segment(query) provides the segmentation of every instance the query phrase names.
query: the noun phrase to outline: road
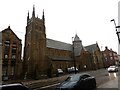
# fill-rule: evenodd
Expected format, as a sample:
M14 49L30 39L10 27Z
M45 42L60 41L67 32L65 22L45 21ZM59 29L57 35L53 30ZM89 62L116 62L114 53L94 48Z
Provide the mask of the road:
M101 70L92 71L88 71L85 73L88 73L96 77L97 86L97 90L101 89L102 88L118 88L118 75L119 77L118 72L114 73L108 73L107 69L99 69ZM55 87L60 83L58 82L56 83L47 85L35 88L32 90L55 90Z
M115 79L111 80L106 83L100 85L98 88L118 88L118 78L116 77Z
M119 84L120 80L119 82L120 75L119 72L117 73L113 73L109 74L110 78L114 76L115 78L111 80L110 80L107 82L98 86L98 88L110 88L108 89L112 88L115 88L119 90L120 88L120 84L119 86L120 82Z

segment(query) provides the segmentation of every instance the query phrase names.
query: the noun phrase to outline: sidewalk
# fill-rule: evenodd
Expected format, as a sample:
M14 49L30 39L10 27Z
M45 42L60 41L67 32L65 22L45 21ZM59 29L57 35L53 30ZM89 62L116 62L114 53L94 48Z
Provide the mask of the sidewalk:
M38 80L28 81L30 82L26 81L20 83L22 83L26 86L27 86L32 89L35 89L39 87L43 87L49 85L55 84L59 83L67 78L69 75L62 75L64 76L50 78L46 79Z

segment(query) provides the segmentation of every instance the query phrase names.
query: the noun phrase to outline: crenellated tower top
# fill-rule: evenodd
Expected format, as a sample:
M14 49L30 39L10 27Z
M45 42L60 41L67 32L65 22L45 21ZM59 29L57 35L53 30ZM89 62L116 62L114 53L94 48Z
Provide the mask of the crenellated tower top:
M32 17L35 17L35 6L33 4L33 8Z
M27 25L28 25L32 22L36 22L38 24L43 24L45 27L45 21L44 8L43 11L42 19L38 18L38 14L36 18L35 13L35 5L33 5L32 17L30 19L29 12L28 10L27 21Z

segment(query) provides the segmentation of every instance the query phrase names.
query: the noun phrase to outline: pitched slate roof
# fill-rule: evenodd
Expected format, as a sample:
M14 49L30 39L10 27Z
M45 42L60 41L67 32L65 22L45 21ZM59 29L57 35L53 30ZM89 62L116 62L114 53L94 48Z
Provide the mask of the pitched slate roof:
M85 49L91 53L93 53L93 51L97 50L95 49L99 47L98 46L97 44L91 44L93 45L86 46Z
M46 42L47 47L50 48L58 49L63 50L73 51L72 46L71 44L66 43L54 40L50 39L47 39Z

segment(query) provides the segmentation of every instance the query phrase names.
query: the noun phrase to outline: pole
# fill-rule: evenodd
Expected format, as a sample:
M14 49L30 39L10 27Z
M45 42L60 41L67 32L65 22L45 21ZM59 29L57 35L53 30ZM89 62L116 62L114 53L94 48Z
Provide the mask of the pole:
M119 45L120 43L120 39L119 34L120 32L116 32L118 39Z
M76 70L76 63L74 53L74 40L73 42L74 37L72 37L73 49L73 58L74 62L75 74L77 73Z

